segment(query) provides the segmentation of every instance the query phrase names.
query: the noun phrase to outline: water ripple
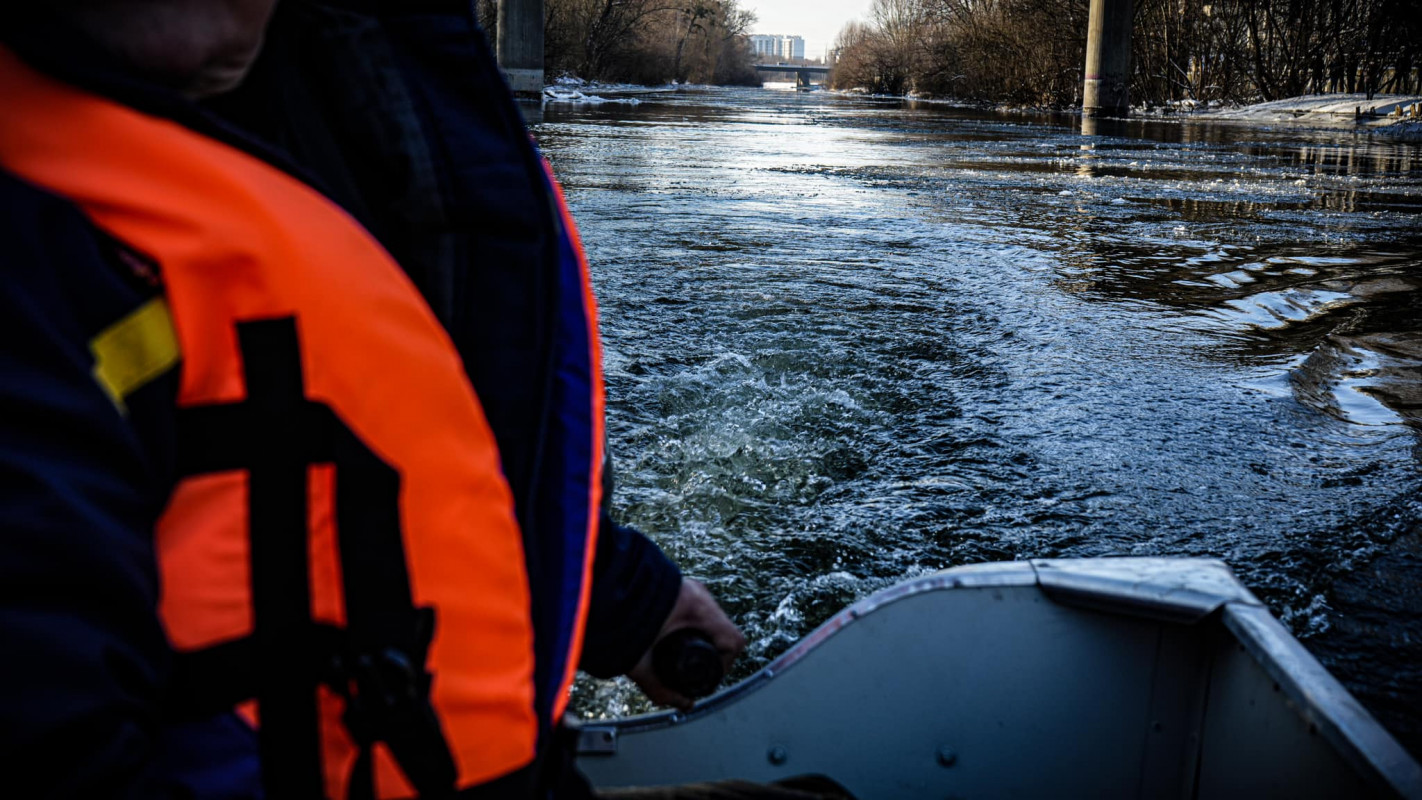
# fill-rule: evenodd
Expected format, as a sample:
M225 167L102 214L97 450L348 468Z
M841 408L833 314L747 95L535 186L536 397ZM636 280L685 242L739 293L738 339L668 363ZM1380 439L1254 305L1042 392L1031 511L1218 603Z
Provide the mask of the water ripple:
M740 675L766 662L846 603L905 577L957 564L1043 556L1206 555L1225 558L1297 633L1326 642L1329 631L1349 624L1346 589L1418 522L1417 428L1422 420L1422 162L1417 149L1331 134L1142 122L1083 138L1067 120L818 95L716 90L651 99L634 108L558 107L535 112L535 132L566 184L589 247L603 309L611 437L619 471L618 514L654 537L693 574L708 580L753 642ZM577 702L585 714L614 714L641 707L626 685L581 683ZM1350 679L1388 685L1390 675L1351 670ZM1385 643L1408 638L1391 631L1375 636L1379 665ZM1422 603L1397 618L1418 619Z

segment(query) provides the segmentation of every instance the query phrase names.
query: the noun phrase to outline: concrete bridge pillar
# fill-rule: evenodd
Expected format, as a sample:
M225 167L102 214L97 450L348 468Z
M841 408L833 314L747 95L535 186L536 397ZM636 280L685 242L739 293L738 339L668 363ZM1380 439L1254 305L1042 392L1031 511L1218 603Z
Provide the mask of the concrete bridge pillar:
M1083 114L1084 118L1101 117L1124 117L1129 115L1129 92L1131 39L1133 20L1133 0L1090 0L1088 37L1083 96Z
M544 66L544 0L499 0L497 22L496 50L498 61L515 93L541 93L545 85Z

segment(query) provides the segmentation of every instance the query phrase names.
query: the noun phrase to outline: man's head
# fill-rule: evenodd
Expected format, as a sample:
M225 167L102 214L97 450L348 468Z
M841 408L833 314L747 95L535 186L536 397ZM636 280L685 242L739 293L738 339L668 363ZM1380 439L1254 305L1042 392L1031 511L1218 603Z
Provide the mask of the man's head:
M62 0L58 5L63 15L95 40L99 45L143 75L196 99L227 92L239 85L260 51L264 34L277 0Z

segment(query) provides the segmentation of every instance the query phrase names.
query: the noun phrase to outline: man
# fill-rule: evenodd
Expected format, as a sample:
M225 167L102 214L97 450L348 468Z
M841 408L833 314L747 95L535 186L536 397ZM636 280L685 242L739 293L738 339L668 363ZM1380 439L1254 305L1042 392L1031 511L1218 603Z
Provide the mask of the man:
M1 629L11 657L0 670L0 729L16 796L367 797L577 794L558 727L574 665L602 675L630 673L656 701L687 704L650 674L651 643L684 626L707 631L729 664L744 642L713 600L637 533L612 525L602 507L601 387L593 306L574 231L500 81L464 2L287 4L249 86L234 94L261 52L275 0L70 0L53 9L6 9L0 68L0 202L4 202L0 371Z

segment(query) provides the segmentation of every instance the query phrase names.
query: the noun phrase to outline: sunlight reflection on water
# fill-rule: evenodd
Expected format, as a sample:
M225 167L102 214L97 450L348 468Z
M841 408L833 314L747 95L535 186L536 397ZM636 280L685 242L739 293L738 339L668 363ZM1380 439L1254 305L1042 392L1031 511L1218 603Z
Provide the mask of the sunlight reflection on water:
M1048 556L1202 554L1225 558L1295 631L1324 646L1346 586L1418 521L1417 425L1422 424L1422 228L1422 164L1417 148L1352 136L1141 120L1081 137L1070 118L1014 116L931 104L755 90L686 90L627 107L529 109L535 133L566 185L589 248L602 307L619 512L715 589L753 642L738 675L765 663L846 603L905 577L963 563ZM618 714L643 707L624 685L582 682L576 700L584 714ZM1365 696L1398 688L1353 658L1342 676Z

